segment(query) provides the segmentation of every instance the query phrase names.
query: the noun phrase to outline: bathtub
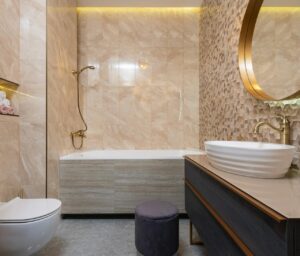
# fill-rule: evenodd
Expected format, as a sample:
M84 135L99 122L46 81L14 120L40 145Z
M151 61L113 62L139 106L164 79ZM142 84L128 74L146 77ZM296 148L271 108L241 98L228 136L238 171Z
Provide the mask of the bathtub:
M184 194L184 155L204 154L204 152L199 150L93 150L95 151L78 152L67 155L60 158L60 183L59 196L62 203L62 214L130 214L134 213L135 206L144 201L158 199L168 201L176 205L181 213L185 213Z
M62 160L109 160L116 159L114 160L137 159L183 159L184 155L189 155L202 154L205 152L198 150L193 149L191 150L97 150L81 152L78 152L67 155L60 158Z

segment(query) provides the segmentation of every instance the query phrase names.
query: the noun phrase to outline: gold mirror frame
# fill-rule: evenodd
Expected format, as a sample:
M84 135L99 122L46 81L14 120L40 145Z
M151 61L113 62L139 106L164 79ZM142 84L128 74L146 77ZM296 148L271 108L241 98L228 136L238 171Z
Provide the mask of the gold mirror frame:
M253 68L252 55L252 44L255 27L260 10L263 4L264 0L250 0L246 11L242 25L239 44L239 67L241 78L243 82L245 87L251 95L258 99L265 101L276 101L294 99L300 97L300 91L299 91L288 97L279 99L275 99L266 93L264 91L258 83L255 76Z

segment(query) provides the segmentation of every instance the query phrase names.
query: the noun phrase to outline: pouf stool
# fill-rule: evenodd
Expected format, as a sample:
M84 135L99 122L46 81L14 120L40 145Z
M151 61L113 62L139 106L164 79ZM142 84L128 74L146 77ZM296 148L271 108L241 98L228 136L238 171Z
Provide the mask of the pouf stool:
M171 256L175 254L178 250L179 244L179 223L178 212L177 208L173 205L167 202L161 201L148 201L137 206L135 210L135 242L136 248L138 252L145 256Z

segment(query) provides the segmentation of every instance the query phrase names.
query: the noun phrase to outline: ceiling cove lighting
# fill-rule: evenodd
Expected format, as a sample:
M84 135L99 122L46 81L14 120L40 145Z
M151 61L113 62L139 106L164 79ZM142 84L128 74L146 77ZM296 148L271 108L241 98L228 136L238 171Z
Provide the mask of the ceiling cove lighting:
M300 7L262 7L260 10L260 11L265 12L300 12Z
M80 12L130 12L197 12L195 13L200 12L201 8L195 7L77 7L77 11Z

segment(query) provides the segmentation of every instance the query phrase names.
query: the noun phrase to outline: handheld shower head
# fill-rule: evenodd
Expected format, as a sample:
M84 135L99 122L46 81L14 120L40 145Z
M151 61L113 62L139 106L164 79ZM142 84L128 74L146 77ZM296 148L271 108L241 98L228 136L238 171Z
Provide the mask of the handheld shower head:
M90 66L86 66L81 69L78 71L73 70L72 73L72 74L77 75L81 74L81 73L87 69L89 69L94 70L95 68L95 66L89 65Z
M89 69L94 70L95 68L95 66L87 66L83 68L78 72L80 73L87 69Z

